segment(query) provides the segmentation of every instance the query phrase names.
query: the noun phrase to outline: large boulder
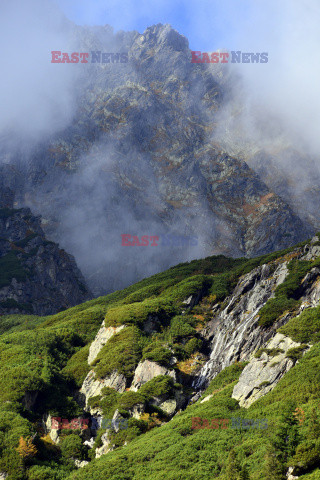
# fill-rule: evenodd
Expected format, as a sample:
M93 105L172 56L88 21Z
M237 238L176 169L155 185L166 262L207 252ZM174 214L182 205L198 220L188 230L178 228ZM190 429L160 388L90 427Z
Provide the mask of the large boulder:
M172 377L176 382L176 374L174 370L171 370L154 362L147 360L143 360L145 361L140 362L136 368L134 378L131 385L130 390L137 391L141 386L149 381L153 378L160 375L168 375Z
M234 386L232 397L239 401L240 407L249 407L252 403L260 398L273 389L282 377L291 369L294 364L293 360L286 356L287 350L300 346L300 344L281 334L277 333L268 344L259 358L253 358L244 369L239 379L238 383Z
M85 408L88 409L88 402L91 397L97 396L101 394L101 390L105 387L115 388L114 389L121 393L125 391L127 381L126 377L122 374L120 374L116 371L112 372L111 374L106 377L102 379L98 379L95 374L94 370L91 370L86 377L84 381L80 390L80 394L84 395L85 401ZM91 414L95 414L96 412L90 409Z

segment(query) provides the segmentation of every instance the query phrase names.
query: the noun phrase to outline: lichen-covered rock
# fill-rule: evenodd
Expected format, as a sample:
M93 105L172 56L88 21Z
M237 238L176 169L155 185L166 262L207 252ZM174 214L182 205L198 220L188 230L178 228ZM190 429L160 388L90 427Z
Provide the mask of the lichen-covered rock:
M110 423L109 427L106 428L106 432L101 436L102 446L96 449L95 453L97 458L113 450L115 448L111 445L110 438L110 432L112 431L119 432L120 428L119 421L123 419L119 411L120 410L116 410Z
M46 433L49 434L50 437L52 441L56 444L60 443L59 442L59 430L55 428L52 428L52 421L53 419L51 415L49 414L43 418L43 422Z
M207 396L200 401L200 403L204 403L210 400L213 396L213 394L211 394Z
M94 445L95 439L94 437L90 437L90 439L88 440L86 440L83 442L85 446L86 445L88 448L92 449Z
M84 404L85 408L90 410L91 415L97 416L101 416L102 412L100 408L94 407L88 408L88 400L92 397L100 395L101 391L104 387L110 387L115 389L119 392L123 392L125 389L127 384L127 380L125 376L115 371L106 377L101 379L97 377L95 372L92 369L87 375L83 383L78 396L80 403ZM88 358L88 364L90 365L95 359L101 350L112 337L126 326L122 325L118 327L106 327L104 320L94 340L90 346Z
M175 412L177 408L177 400L173 398L166 400L163 402L159 404L159 406L167 415L172 416Z
M153 378L159 375L168 375L172 377L176 382L176 374L174 370L171 370L154 362L147 360L143 360L145 361L139 363L135 371L134 377L130 389L136 391L144 384Z
M114 412L112 419L112 420L109 425L106 429L106 432L101 436L102 446L98 448L96 448L96 458L98 458L105 454L114 450L114 448L111 444L110 439L110 432L114 432L118 433L123 427L121 425L121 421L125 419L123 417L121 414L118 409Z
M129 412L131 416L132 417L136 419L140 419L140 416L144 413L145 409L145 405L142 403L138 403L140 404L135 404L130 410L129 408Z
M82 460L75 459L74 462L76 467L78 468L82 468L86 466L89 462L85 460L80 461Z
M265 350L273 351L272 355L268 355L268 352L263 352L259 358L253 358L245 368L241 374L238 382L233 389L232 397L239 401L241 407L247 407L273 389L280 380L291 368L294 364L293 360L286 356L287 350L300 346L300 343L296 343L291 339L279 333L277 333L266 345Z

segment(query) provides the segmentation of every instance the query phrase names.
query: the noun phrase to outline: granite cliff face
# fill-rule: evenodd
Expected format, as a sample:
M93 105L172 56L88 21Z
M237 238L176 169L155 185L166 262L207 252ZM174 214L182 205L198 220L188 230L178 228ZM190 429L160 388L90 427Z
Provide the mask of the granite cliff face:
M74 258L69 255L56 244L47 240L41 227L40 217L33 216L29 208L13 209L12 204L13 197L11 189L2 190L2 198L0 212L0 314L29 313L39 315L46 315L63 310L91 298L91 294L87 287L84 279L75 262Z
M280 249L306 238L310 230L284 200L274 192L244 160L231 154L213 140L219 112L228 96L228 73L204 64L192 64L187 39L169 26L160 24L148 28L141 36L138 32L120 32L115 35L110 27L73 27L73 37L79 51L128 52L128 63L95 63L81 66L76 85L78 108L69 127L35 146L29 155L16 151L10 154L2 146L2 159L10 159L10 166L15 165L23 185L17 191L18 206L27 205L44 217L43 226L48 236L74 254L81 269L96 293L111 291L182 261L218 253L234 256L256 255ZM121 233L159 235L172 234L196 236L199 241L196 247L132 248L121 247Z
M196 388L202 387L222 370L235 361L246 361L252 353L272 337L276 329L281 325L281 321L268 330L261 328L258 323L259 317L259 311L272 296L276 287L283 282L287 274L287 261L277 265L267 264L255 269L240 280L225 308L216 311L203 332L204 336L210 343L210 358L203 368L195 383Z

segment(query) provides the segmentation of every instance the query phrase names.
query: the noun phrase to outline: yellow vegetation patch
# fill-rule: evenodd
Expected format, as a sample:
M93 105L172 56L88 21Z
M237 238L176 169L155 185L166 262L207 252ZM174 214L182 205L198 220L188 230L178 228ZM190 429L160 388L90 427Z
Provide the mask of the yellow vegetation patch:
M142 420L148 422L148 430L149 430L157 426L161 425L162 421L158 418L158 414L156 413L152 413L151 415L148 413L144 413L140 416L140 420Z
M50 436L49 432L48 434L45 434L47 435L41 437L42 442L56 446L55 445L55 444L51 437Z
M192 354L190 358L188 359L177 363L177 368L182 372L186 374L190 374L197 369L202 366L205 362L205 360L199 360L196 358L199 354L199 352L194 352L196 353Z

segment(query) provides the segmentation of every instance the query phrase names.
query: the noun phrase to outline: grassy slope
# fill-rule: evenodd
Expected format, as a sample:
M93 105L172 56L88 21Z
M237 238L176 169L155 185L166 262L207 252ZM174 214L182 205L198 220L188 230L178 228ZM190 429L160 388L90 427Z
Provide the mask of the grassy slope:
M118 292L88 302L55 315L47 317L21 316L5 316L1 317L0 338L0 448L2 455L0 461L0 470L10 471L9 480L23 478L23 474L19 468L19 458L15 449L21 435L27 436L35 431L34 422L45 412L71 417L80 413L77 406L71 397L73 387L80 386L88 370L87 360L88 348L107 313L107 320L113 324L129 323L140 332L141 338L141 348L134 362L136 363L141 357L150 355L150 343L153 339L142 335L141 326L147 314L153 311L159 313L164 323L164 331L158 335L160 344L169 339L177 344L185 334L188 338L192 337L192 325L183 333L177 316L183 307L181 302L191 294L201 289L212 298L222 301L235 285L240 275L247 273L253 268L291 251L289 250L254 259L228 259L222 256L214 257L179 265ZM236 406L236 402L229 399L232 386L219 393L218 409L214 414L228 416ZM36 414L25 409L22 404L25 392L40 391ZM145 441L149 444L153 436L162 435L167 436L164 432L181 419L186 426L184 416L189 415L188 410L159 430L154 430L147 434ZM203 451L201 434L209 441L216 432L199 432L189 438L199 438L199 445L191 448L197 452ZM44 453L37 463L54 461L53 468L63 468L58 457L50 460L48 452ZM102 459L101 466L112 460L114 455L122 455L122 449L111 455L110 460ZM227 448L230 431L221 433L227 436L220 441ZM103 368L103 356L97 363L96 368ZM190 468L189 456L184 456L184 460ZM211 453L209 456L214 464L215 454ZM132 453L139 443L132 443ZM118 476L113 478L133 478L133 476ZM181 438L188 443L189 435ZM151 352L154 356L159 354L159 350ZM142 437L134 442L145 442ZM132 468L136 469L137 465L134 460ZM208 408L210 402L200 408ZM67 478L65 470L61 478ZM165 460L167 464L174 455ZM196 471L200 469L199 465L194 467ZM204 464L203 471L209 471ZM206 464L204 457L200 463ZM189 478L209 478L203 476Z

